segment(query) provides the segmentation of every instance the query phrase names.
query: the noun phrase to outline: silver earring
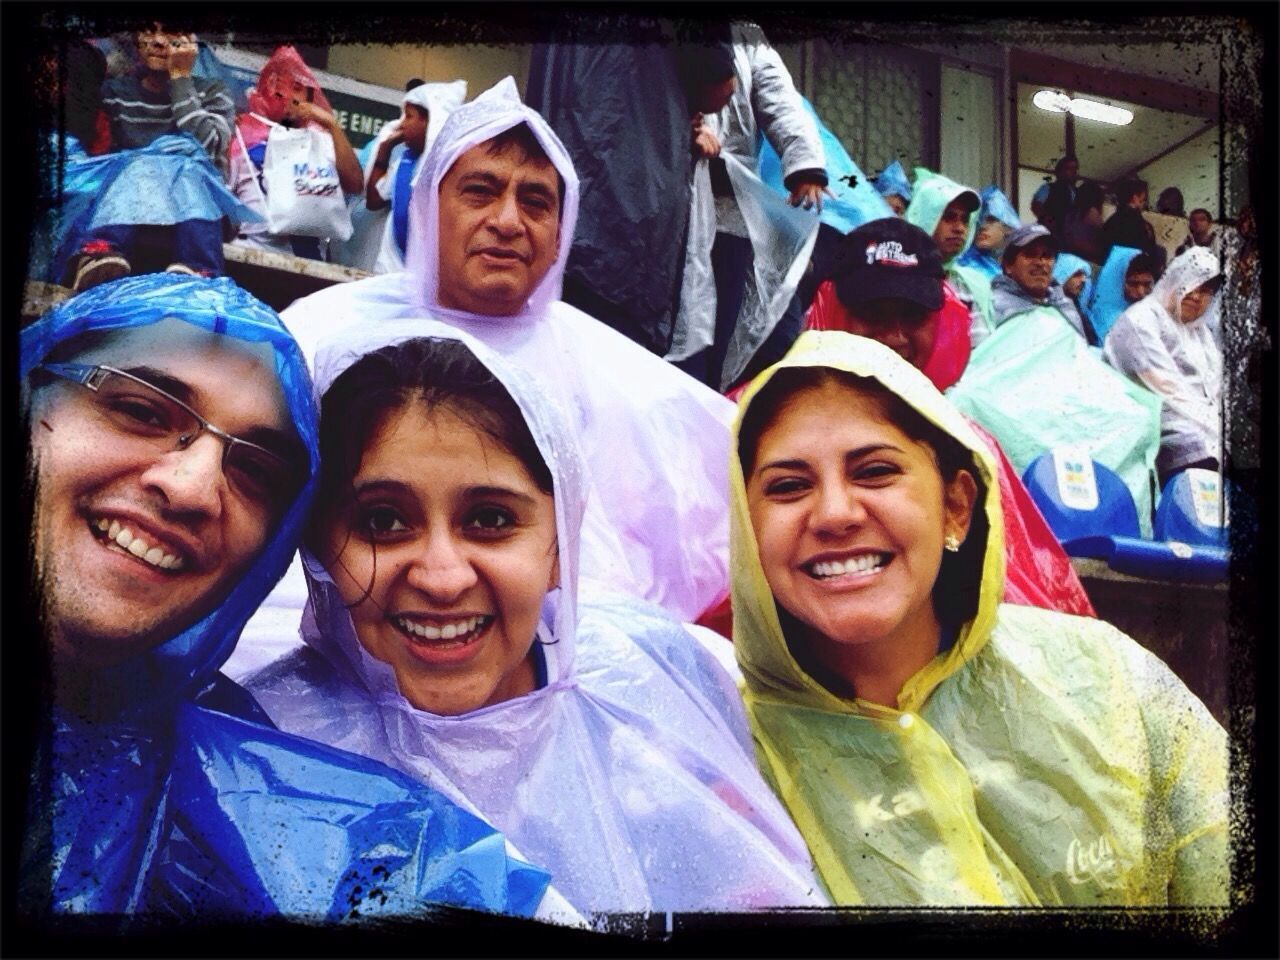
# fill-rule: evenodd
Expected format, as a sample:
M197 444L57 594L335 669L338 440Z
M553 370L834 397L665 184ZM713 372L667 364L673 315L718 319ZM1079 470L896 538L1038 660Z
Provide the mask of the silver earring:
M960 548L960 540L953 534L947 534L944 539L944 546L947 551L952 552L957 552Z

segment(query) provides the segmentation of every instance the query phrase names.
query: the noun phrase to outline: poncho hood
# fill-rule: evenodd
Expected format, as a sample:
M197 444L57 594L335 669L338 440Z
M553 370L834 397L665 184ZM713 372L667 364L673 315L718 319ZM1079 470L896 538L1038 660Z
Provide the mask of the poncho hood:
M259 555L218 608L176 636L114 668L98 671L92 693L95 707L123 718L153 715L193 696L213 677L232 652L242 628L285 571L299 539L314 486L318 460L316 417L310 379L296 343L273 311L225 277L213 280L168 274L150 274L101 285L66 301L20 333L20 372L24 378L55 347L80 333L142 327L171 317L246 343L268 343L274 353L275 370L290 419L308 455L308 479Z
M981 190L980 195L981 205L979 213L980 217L980 222L989 218L995 219L1012 229L1017 229L1021 224L1018 213L1006 195L995 184L991 184Z
M410 294L416 304L439 318L467 322L517 324L534 322L543 316L550 305L560 299L563 276L577 220L579 184L570 156L555 133L537 112L521 103L514 79L510 76L451 113L428 148L415 179L410 209L410 230L406 261ZM564 196L560 215L558 253L554 263L531 294L524 308L514 316L489 317L441 307L438 296L438 268L439 188L446 174L466 151L520 124L527 124L563 180Z
M501 829L522 855L550 871L557 889L580 911L734 909L825 904L802 839L756 770L737 689L729 675L683 626L650 604L596 592L579 607L579 540L586 498L581 453L561 407L474 337L438 322L413 319L349 325L345 331L322 340L315 354L316 387L324 392L355 360L373 350L411 338L437 337L460 341L499 379L519 408L553 477L560 580L544 601L535 639L546 667L546 683L525 695L450 717L416 709L401 695L391 667L365 652L331 577L303 550L310 597L301 627L306 649L267 667L248 682L257 700L281 728L392 765Z
M467 91L467 84L465 80L457 80L449 82L439 82L423 83L405 93L401 103L417 106L428 112L428 124L425 142L427 152L438 137L450 114L464 103Z
M880 196L898 195L908 202L912 201L912 186L900 161L895 159L881 171L875 179L875 187Z
M1100 339L1104 339L1116 320L1130 305L1124 295L1124 281L1130 262L1142 253L1139 249L1117 245L1112 247L1105 262L1102 266L1088 302L1090 319Z
M544 643L549 680L567 682L572 673L577 617L579 545L585 504L584 465L575 435L560 410L547 400L522 371L502 362L487 346L453 326L433 320L388 320L374 326L353 323L320 343L313 359L317 397L322 397L337 378L362 357L384 347L423 337L461 342L499 380L517 404L554 479L554 499L561 586L548 595L538 636ZM301 550L311 594L303 630L303 641L319 650L332 663L346 665L353 678L380 698L402 699L391 666L372 657L359 642L333 580L309 550ZM536 697L547 692L543 689L527 696ZM505 704L486 709L501 710Z
M957 641L904 684L897 703L901 711L917 711L935 687L981 650L994 624L996 607L1003 592L1003 529L995 464L987 448L961 415L942 396L925 375L878 342L837 332L804 332L784 360L759 375L742 395L734 428L733 460L730 470L731 496L731 561L735 651L745 677L747 710L753 724L758 722L758 704L765 702L841 714L893 712L860 700L847 700L827 690L798 664L783 633L776 604L762 568L748 509L744 476L736 452L741 420L762 387L781 370L794 367L823 367L875 379L968 450L978 471L982 498L974 507L984 512L990 528L982 555L981 593L975 618L962 626Z
M274 123L281 123L291 100L291 85L297 83L310 90L313 104L330 114L334 112L318 81L292 45L282 45L274 51L263 66L255 84L246 93L247 112L237 118L237 126L247 148L267 140L271 127L251 114L257 114ZM278 87L283 87L284 99L275 95Z
M1180 306L1182 299L1198 287L1221 275L1221 266L1219 260L1210 247L1193 247L1174 259L1154 286L1151 294L1142 302L1151 305L1157 305L1171 318L1180 323ZM1216 292L1213 303L1195 321L1182 325L1193 330L1202 327L1218 299Z
M917 167L913 198L904 214L905 219L932 236L947 206L955 200L966 194L973 198L974 208L969 218L965 244L958 253L944 263L949 265L973 244L981 212L981 198L977 192L946 177L922 167Z

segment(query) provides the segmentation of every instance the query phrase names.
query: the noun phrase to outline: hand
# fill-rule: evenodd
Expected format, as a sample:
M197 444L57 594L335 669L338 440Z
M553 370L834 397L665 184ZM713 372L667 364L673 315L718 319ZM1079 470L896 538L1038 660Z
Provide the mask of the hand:
M791 190L788 202L793 206L803 206L805 210L815 208L819 214L822 209L822 197L824 193L828 196L834 198L835 196L827 187L817 183L801 181Z
M706 129L701 129L695 135L693 141L693 154L699 158L711 158L718 157L721 151L721 146L716 136Z
M381 142L387 146L388 150L393 146L404 141L404 134L401 127L401 121L397 119L384 125L382 129L384 135Z
M309 122L313 122L331 130L336 124L336 118L314 102L303 100L294 100L284 113L285 119L302 126Z
M191 76L192 71L198 51L194 35L179 35L171 37L171 44L168 55L168 72L171 79Z

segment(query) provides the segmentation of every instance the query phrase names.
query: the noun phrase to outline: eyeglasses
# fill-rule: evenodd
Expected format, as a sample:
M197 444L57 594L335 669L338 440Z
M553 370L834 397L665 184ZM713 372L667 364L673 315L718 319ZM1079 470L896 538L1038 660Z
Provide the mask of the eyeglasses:
M184 402L133 374L108 366L67 363L46 363L37 368L83 386L93 393L95 407L106 425L122 438L135 439L162 451L185 450L204 431L224 442L222 469L233 489L242 497L273 510L282 511L300 491L306 480L306 470L303 466L257 444L236 437L216 427Z

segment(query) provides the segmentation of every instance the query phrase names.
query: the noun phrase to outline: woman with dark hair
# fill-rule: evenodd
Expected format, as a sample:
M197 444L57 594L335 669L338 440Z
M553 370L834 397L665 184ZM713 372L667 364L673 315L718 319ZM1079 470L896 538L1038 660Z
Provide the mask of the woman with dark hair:
M834 903L892 905L1110 905L1225 904L1227 892L1227 744L1223 729L1159 660L1105 622L999 602L1003 578L1003 529L992 454L922 374L879 343L845 334L807 332L784 360L758 377L741 400L732 483L731 552L735 652L745 676L745 698L760 765L804 835Z
M580 911L729 910L824 904L804 842L755 769L739 695L730 674L686 628L656 607L614 594L579 603L578 547L583 527L585 474L575 439L558 408L479 343L447 325L418 320L355 328L320 345L313 368L322 403L320 493L303 559L311 597L301 628L305 646L247 681L260 703L280 728L389 763L505 828L518 850L551 870L555 886ZM707 632L698 638L728 655L728 642Z

